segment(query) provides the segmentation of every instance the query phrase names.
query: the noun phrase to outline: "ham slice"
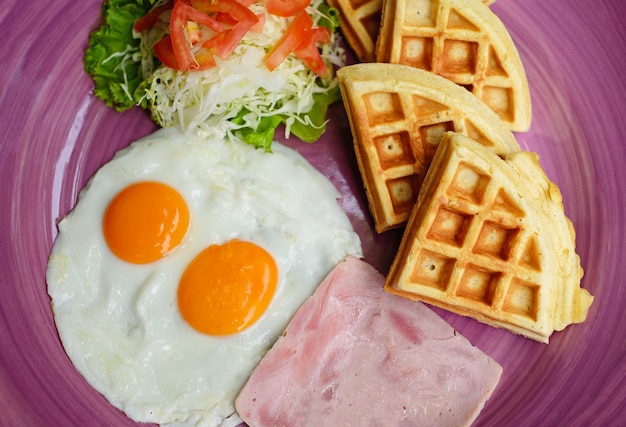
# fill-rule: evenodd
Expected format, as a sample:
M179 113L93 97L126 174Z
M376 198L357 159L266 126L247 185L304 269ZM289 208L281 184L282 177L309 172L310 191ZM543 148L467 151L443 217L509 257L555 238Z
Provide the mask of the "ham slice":
M354 257L347 257L332 271L296 313L282 336L263 358L236 399L236 409L243 420L252 427L336 426L459 426L471 424L499 382L502 370L499 364L470 343L424 304L383 292L384 278L374 267Z

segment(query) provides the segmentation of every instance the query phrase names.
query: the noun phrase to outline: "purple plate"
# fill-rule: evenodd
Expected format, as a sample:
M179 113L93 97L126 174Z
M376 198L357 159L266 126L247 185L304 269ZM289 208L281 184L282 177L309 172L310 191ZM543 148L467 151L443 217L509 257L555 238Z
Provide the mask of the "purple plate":
M626 190L626 155L624 111L626 107L626 42L624 22L626 3L622 0L591 2L584 0L499 0L492 7L508 27L526 67L533 103L532 131L517 136L522 147L539 153L546 173L562 190L566 212L577 230L577 245L586 272L582 283L595 297L587 322L554 334L548 346L439 310L439 314L475 344L502 364L504 371L500 384L475 425L499 426L626 426L626 321L623 314L626 303ZM107 108L91 94L92 82L83 70L82 57L90 31L100 24L100 0L51 2L6 0L0 6L0 131L0 171L3 193L0 209L0 285L0 426L116 426L135 425L82 380L64 353L54 325L44 276L48 253L56 233L56 220L70 210L86 180L119 149L156 128L145 113L137 110L119 114ZM333 106L330 128L322 140L312 145L290 141L337 185L344 195L343 203L363 241L367 260L384 272L389 266L400 235L395 231L379 237L373 233L352 149L350 132L342 105Z

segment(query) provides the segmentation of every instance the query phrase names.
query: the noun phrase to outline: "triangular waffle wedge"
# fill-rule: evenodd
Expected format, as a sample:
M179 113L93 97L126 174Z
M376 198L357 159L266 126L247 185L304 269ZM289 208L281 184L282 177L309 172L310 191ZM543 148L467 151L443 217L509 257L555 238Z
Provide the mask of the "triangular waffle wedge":
M584 322L593 298L580 284L583 273L575 247L575 233L571 223L564 213L560 190L546 176L539 164L536 153L518 152L501 158L463 135L447 133L443 137L406 228L400 247L385 283L385 291L426 302L459 314L469 316L493 326L501 327L547 344L552 331L564 329L568 324Z
M381 25L376 49L378 62L399 63L421 68L443 76L468 89L492 108L513 131L528 131L531 120L531 106L527 78L517 50L509 33L499 18L481 0L384 0Z
M381 21L381 13L383 0L328 0L328 4L339 11L340 26L345 39L356 55L359 61L364 62L374 62L376 58L375 48Z
M338 70L337 76L353 135L356 156L363 180L376 229L379 233L404 224L408 218L431 160L441 137L445 131L453 131L468 135L499 155L520 150L512 133L493 111L468 91L444 78L420 69L396 64L369 63L347 66Z
M328 0L328 4L339 11L339 15L340 25L345 38L350 46L356 54L359 61L364 62L374 62L376 59L376 53L375 49L380 27L383 0ZM489 5L496 0L482 0Z

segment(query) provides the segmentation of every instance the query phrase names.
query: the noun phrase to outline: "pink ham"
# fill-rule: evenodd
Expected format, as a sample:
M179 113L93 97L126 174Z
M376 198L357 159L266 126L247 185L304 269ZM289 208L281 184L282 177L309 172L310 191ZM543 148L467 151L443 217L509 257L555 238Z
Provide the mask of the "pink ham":
M283 335L261 361L236 400L236 408L241 418L252 427L336 426L459 426L471 424L499 382L502 369L500 365L471 344L440 317L423 304L385 293L382 289L384 279L371 265L349 256L333 270L295 315Z

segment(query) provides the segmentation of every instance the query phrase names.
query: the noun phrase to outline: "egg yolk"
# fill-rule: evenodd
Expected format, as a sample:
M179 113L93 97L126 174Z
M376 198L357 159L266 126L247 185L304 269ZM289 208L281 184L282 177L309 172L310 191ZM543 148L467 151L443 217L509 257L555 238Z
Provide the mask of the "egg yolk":
M269 305L275 292L277 281L277 267L273 258L267 251L253 243L239 240L232 240L220 245L212 245L205 249L189 264L180 281L178 289L178 305L183 318L196 330L211 335L226 335L240 332L254 323L264 312Z
M189 214L187 206L181 195L173 188L165 184L157 182L141 182L129 186L116 195L107 208L103 220L103 232L106 242L113 253L122 260L136 264L145 264L161 259L179 245L187 232L189 221Z

